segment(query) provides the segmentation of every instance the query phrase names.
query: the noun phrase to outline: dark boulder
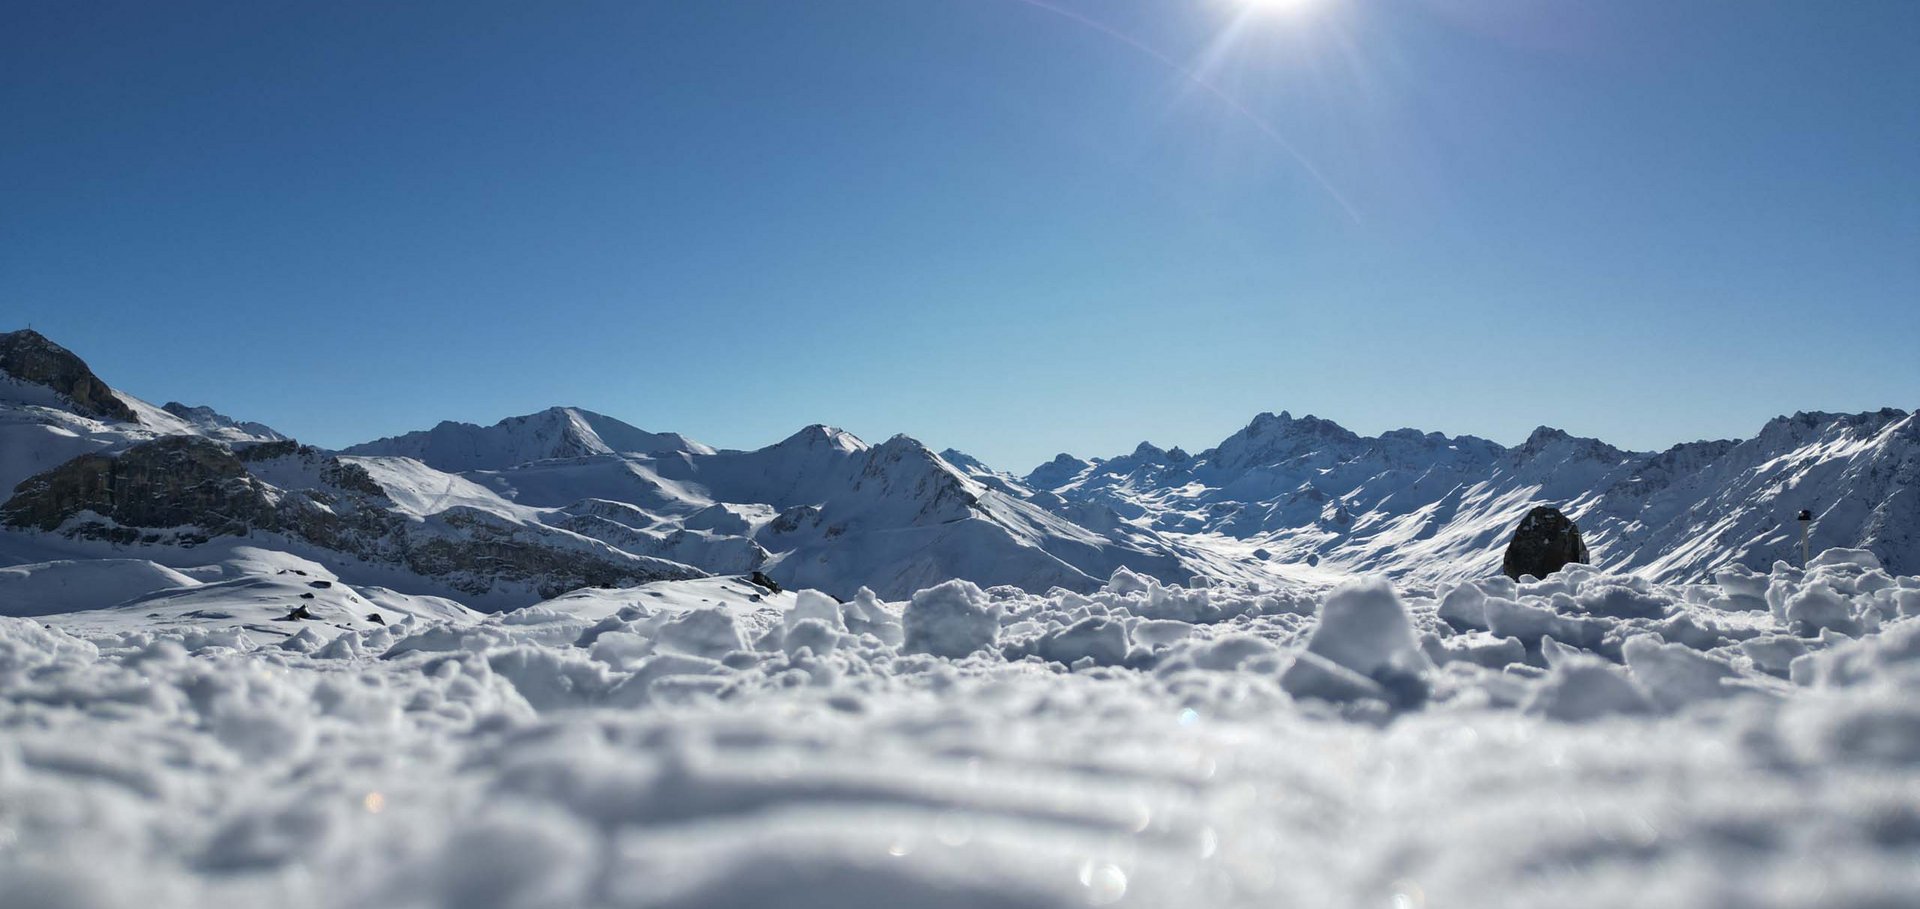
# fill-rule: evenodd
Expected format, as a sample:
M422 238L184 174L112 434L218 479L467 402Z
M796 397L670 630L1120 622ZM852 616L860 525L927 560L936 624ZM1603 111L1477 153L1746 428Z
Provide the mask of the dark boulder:
M1522 575L1544 578L1571 563L1589 563L1591 558L1577 525L1556 508L1538 505L1526 515L1517 527L1506 549L1503 561L1503 571L1508 577L1518 580Z
M24 329L8 333L0 333L0 371L18 380L50 388L70 401L74 411L85 416L138 423L137 415L76 355L34 331Z
M782 593L782 587L767 575L760 571L752 571L749 577L750 582L773 593Z

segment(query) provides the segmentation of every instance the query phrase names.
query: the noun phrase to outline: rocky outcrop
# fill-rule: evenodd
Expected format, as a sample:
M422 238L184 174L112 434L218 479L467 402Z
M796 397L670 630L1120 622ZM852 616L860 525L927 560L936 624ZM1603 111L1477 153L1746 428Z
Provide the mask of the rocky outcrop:
M1517 527L1503 557L1503 571L1508 577L1516 579L1528 575L1543 579L1570 563L1589 563L1591 557L1576 524L1557 509L1549 506L1537 506L1530 511Z
M147 542L192 545L217 536L272 532L367 561L404 567L466 593L489 593L499 581L527 585L544 597L587 586L627 586L656 580L698 577L704 573L678 563L625 553L543 525L513 524L495 515L458 507L424 520L401 512L363 466L293 442L271 442L235 448L198 436L168 436L130 446L120 452L85 454L22 482L0 511L0 524L123 543ZM304 477L302 488L284 489L266 483L249 470L250 465L272 477Z
M103 520L99 535L116 538L138 533L131 528L163 528L196 527L210 535L243 533L249 528L276 524L275 509L262 484L250 476L243 463L225 445L198 437L170 436L135 445L117 454L86 454L23 481L0 511L0 522L13 526L55 531L71 518L90 512Z
M167 402L160 409L190 425L200 434L232 441L251 440L285 441L288 437L259 422L235 420L206 406L191 406L176 402Z
M75 411L85 416L137 423L137 415L76 355L31 329L24 329L8 333L0 333L0 371L20 381L50 388L67 399Z

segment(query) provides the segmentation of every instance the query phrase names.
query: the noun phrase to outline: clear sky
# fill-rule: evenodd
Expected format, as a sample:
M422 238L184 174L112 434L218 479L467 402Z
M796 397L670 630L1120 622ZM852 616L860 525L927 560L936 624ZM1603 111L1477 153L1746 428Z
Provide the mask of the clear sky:
M875 442L899 431L1021 472L1060 450L1111 456L1141 440L1204 449L1266 410L1316 413L1367 433L1408 425L1516 443L1540 423L1638 448L1752 433L1774 413L1920 405L1920 2L1741 0L1295 0L1259 10L1233 0L805 0L645 2L8 2L0 6L0 329L29 323L88 358L110 383L148 399L205 403L327 446L458 420L485 422L566 402L727 447L759 447L811 422L835 423Z

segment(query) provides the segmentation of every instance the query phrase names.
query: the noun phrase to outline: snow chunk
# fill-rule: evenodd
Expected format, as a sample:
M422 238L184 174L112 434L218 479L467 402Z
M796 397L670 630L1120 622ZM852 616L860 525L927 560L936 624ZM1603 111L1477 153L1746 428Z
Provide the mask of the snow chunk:
M1154 582L1135 573L1124 567L1117 567L1111 575L1106 588L1109 592L1122 595L1148 592Z
M1812 569L1829 566L1854 566L1869 570L1877 570L1883 567L1878 557L1868 550L1860 549L1832 548L1823 551L1809 562L1807 568Z
M1432 668L1420 648L1404 605L1388 580L1384 578L1369 578L1344 585L1328 596L1320 614L1320 620L1307 646L1307 651L1370 678L1384 671L1423 672Z
M1849 599L1824 583L1816 582L1807 585L1786 598L1784 617L1794 633L1807 637L1816 636L1825 628L1853 636L1860 634L1860 627L1853 617Z
M872 634L885 645L899 647L903 640L903 629L900 616L878 598L873 590L864 586L859 588L852 600L841 607L846 629L851 634Z
M825 654L837 649L841 634L821 618L806 618L786 630L783 642L783 650L789 657L796 656L803 649L815 655Z
M1565 660L1555 666L1544 683L1532 693L1523 706L1524 712L1566 722L1584 722L1610 714L1636 714L1649 712L1651 707L1644 693L1620 670L1596 658L1586 657Z
M1738 677L1732 667L1703 655L1683 645L1662 643L1656 635L1639 635L1627 640L1622 649L1628 668L1658 705L1671 712L1693 702L1727 697L1739 691L1725 683Z
M1193 666L1200 669L1225 672L1252 668L1260 662L1277 659L1281 652L1273 643L1257 636L1246 634L1233 634L1222 636L1203 646L1194 648L1189 655Z
M904 649L909 652L924 653L956 659L995 645L1000 629L1001 607L989 600L988 595L976 585L964 580L954 580L914 593L904 614Z
M839 603L830 596L817 590L800 590L796 596L796 601L792 609L786 613L783 625L789 630L802 621L809 619L818 619L837 631L845 631L847 626Z
M1450 591L1442 598L1438 611L1439 618L1460 629L1487 629L1486 605L1487 595L1478 586L1471 584L1461 584Z
M1599 583L1585 586L1575 595L1575 599L1582 609L1590 615L1613 618L1662 618L1670 614L1675 608L1673 599L1620 583Z
M1749 639L1740 643L1740 651L1752 660L1756 668L1775 676L1786 676L1793 661L1809 652L1805 641L1792 635L1774 634Z
M1483 631L1473 631L1446 638L1427 636L1422 638L1422 647L1432 661L1438 664L1461 662L1495 669L1526 660L1526 648L1518 638L1502 637Z
M1298 654L1295 661L1280 678L1283 689L1296 698L1314 698L1335 702L1344 702L1365 699L1387 701L1392 698L1388 689L1372 679L1340 664L1307 650Z
M0 616L0 688L8 687L13 676L23 676L31 670L57 663L92 663L98 656L99 651L95 644L72 636L60 630L44 627L31 620Z
M1120 665L1125 661L1128 650L1128 638L1125 626L1115 619L1104 616L1090 616L1064 628L1057 629L1046 634L1036 643L1035 650L1043 659L1072 666L1084 658L1096 665L1109 666Z
M744 635L731 614L715 609L701 609L672 615L660 623L653 636L656 650L716 659L729 653L749 649Z
M1381 699L1400 707L1415 706L1426 698L1427 688L1421 676L1433 668L1415 635L1405 607L1389 581L1383 578L1370 578L1346 584L1328 596L1307 647L1281 677L1282 687L1295 696L1341 701L1365 697Z
M1569 642L1582 649L1591 649L1599 644L1607 626L1599 620L1574 618L1561 615L1548 608L1501 597L1489 597L1484 604L1490 632L1501 637L1514 637L1529 645L1538 645L1541 640L1549 636L1564 642Z

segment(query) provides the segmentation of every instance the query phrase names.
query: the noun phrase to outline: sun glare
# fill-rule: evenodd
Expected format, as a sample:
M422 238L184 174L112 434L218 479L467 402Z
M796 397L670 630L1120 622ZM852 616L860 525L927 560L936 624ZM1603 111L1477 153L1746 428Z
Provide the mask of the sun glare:
M1301 13L1320 4L1321 0L1236 0L1239 4L1251 13L1266 15L1292 15Z

